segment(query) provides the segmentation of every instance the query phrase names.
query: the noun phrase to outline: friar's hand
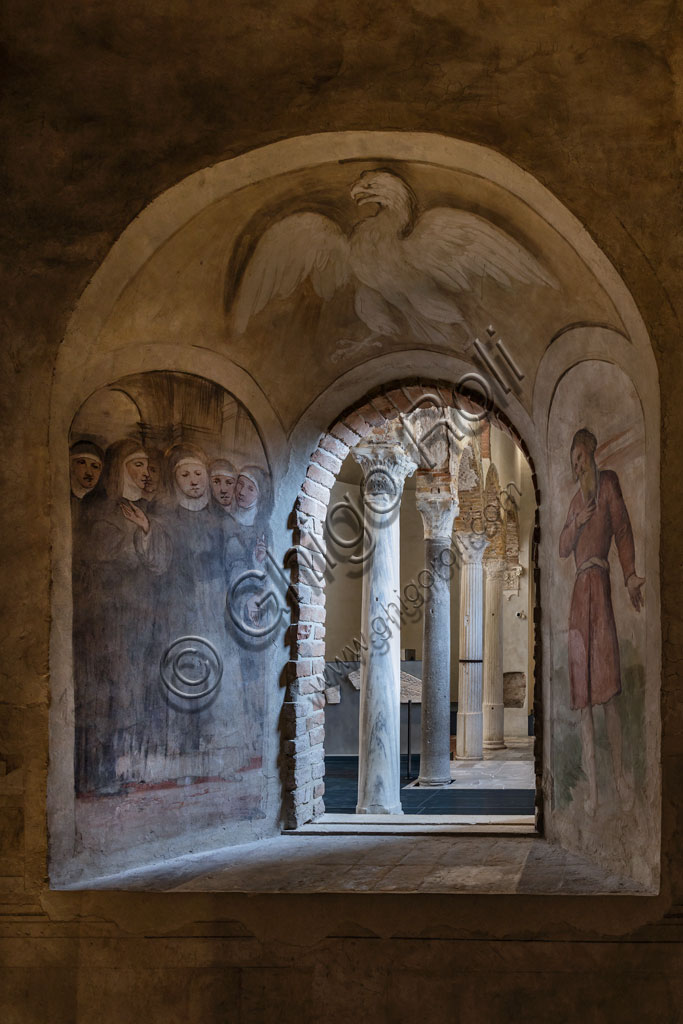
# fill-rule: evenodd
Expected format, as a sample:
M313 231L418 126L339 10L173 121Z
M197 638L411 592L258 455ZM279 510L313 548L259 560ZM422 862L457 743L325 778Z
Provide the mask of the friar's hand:
M590 519L593 515L596 509L595 499L591 499L585 506L576 516L576 522L579 527L584 526Z
M627 581L627 588L631 602L636 611L640 611L644 603L644 598L641 592L641 589L645 583L645 579L640 577L633 573Z
M122 501L118 504L122 513L126 519L142 529L145 534L149 533L150 526L148 518L140 508L129 502Z

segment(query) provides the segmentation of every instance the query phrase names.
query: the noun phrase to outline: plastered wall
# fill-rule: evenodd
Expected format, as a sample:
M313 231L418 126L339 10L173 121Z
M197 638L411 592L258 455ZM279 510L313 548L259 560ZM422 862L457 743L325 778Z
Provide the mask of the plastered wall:
M403 7L288 3L283 7L191 5L134 7L125 1L106 5L11 3L5 12L9 78L3 111L7 205L3 243L2 456L8 496L2 507L4 658L0 758L7 768L0 784L3 814L2 891L3 1016L9 1021L121 1021L148 1018L273 1020L401 1019L416 1014L436 1022L457 1012L471 1020L506 1020L523 1004L526 1020L574 1019L672 1021L681 1005L680 910L683 899L683 738L680 504L682 493L681 220L679 200L681 41L675 7L655 0L633 6L615 3L413 4ZM660 896L641 898L475 898L192 895L167 900L163 895L50 893L46 884L50 596L49 394L58 348L78 298L119 235L153 199L194 171L287 136L354 128L439 132L489 147L540 180L577 217L626 282L652 340L661 386L662 879Z

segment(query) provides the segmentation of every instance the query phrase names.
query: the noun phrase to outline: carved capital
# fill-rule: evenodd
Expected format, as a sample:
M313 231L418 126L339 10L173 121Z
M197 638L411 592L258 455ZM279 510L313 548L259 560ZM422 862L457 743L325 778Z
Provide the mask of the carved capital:
M361 467L364 477L362 492L365 504L377 514L391 511L400 502L406 477L412 475L417 468L417 464L408 456L401 445L396 440L385 440L365 442L352 449L352 455Z
M411 448L423 468L432 471L445 471L457 474L458 461L462 450L467 442L467 432L463 432L463 426L455 410L442 404L442 400L438 396L432 395L433 404L429 403L400 418L404 428L405 436L409 439Z
M470 564L474 565L482 563L485 550L489 542L484 534L472 532L464 532L456 531L455 536L455 541L460 555L464 564Z
M422 519L425 539L445 539L448 544L451 538L453 523L459 509L456 480L449 473L418 471L416 495L416 505Z
M507 563L505 568L504 577L504 591L518 594L520 589L520 578L524 570L522 565L518 564L513 564Z

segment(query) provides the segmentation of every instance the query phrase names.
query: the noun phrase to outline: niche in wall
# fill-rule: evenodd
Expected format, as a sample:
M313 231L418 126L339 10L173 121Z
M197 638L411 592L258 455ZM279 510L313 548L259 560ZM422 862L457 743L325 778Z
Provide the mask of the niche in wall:
M74 769L76 852L112 849L198 829L264 819L263 759L264 683L263 649L235 627L229 601L246 603L239 618L259 615L248 588L235 589L235 580L259 567L268 539L272 499L265 451L250 413L221 386L195 375L163 371L134 374L92 394L77 413L70 430L73 613Z
M386 133L333 133L288 140L206 169L178 185L131 224L89 286L72 318L55 368L50 449L53 479L50 771L48 782L51 878L59 883L72 873L73 849L97 852L95 869L107 871L200 848L198 829L219 821L226 831L200 840L204 850L233 841L245 822L249 839L275 834L282 806L288 823L308 822L323 812L320 776L311 774L310 753L324 747L312 681L300 676L325 633L321 607L304 609L309 621L296 622L286 637L293 649L282 709L284 645L269 647L265 770L271 799L259 836L253 824L266 799L254 802L255 773L237 771L233 781L211 782L211 765L181 765L140 782L122 776L109 794L85 791L74 801L74 730L67 432L74 412L94 387L101 388L74 419L70 440L104 447L126 437L163 452L177 443L197 444L206 452L237 453L230 430L255 432L249 412L225 392L231 411L216 416L215 386L192 375L202 374L238 395L258 421L277 483L277 507L271 519L279 559L290 545L308 542L303 523L315 487L309 482L296 497L310 455L339 416L353 439L358 417L342 413L387 382L457 381L474 368L467 334L455 323L442 340L428 340L406 330L371 339L352 305L356 290L348 283L330 298L306 283L250 312L246 331L237 330L235 316L259 238L303 209L333 218L347 239L365 219L350 189L368 172L383 167L413 191L422 217L443 206L483 216L549 270L561 287L535 282L509 288L494 280L459 297L490 357L500 361L499 334L522 375L502 409L528 445L535 469L534 491L541 495L538 530L521 532L507 554L505 620L525 611L529 634L520 640L511 670L527 673L527 707L508 708L505 717L526 720L534 677L538 729L543 708L544 833L550 840L609 862L609 867L656 886L659 788L659 636L658 573L659 417L657 374L649 338L629 293L583 227L537 182L492 151L438 136ZM610 787L608 758L596 814L585 815L579 719L560 676L575 566L558 556L558 541L573 493L566 443L570 432L587 423L603 442L613 421L594 422L559 381L581 359L595 359L600 366L621 365L641 395L645 450L645 502L649 515L635 548L647 547L646 615L633 613L646 633L644 756L647 787L628 812ZM91 486L98 451L81 449L79 511ZM559 780L566 732L578 775L563 790ZM538 565L538 579L518 573L525 554ZM631 855L628 832L633 814L638 817L639 843ZM200 382L170 394L162 378ZM172 811L151 812L152 788ZM635 519L623 469L617 469L627 507ZM559 441L554 434L557 417L572 416ZM533 653L535 603L544 609ZM284 282L290 281L290 250L283 245ZM590 399L602 415L605 397L598 387ZM211 787L224 784L230 799L219 801ZM203 416L186 419L184 410L199 403ZM259 667L264 653L254 646L246 653ZM598 759L605 760L601 729L596 727ZM152 390L136 386L148 376L160 379ZM260 445L244 459L263 465ZM91 808L108 807L99 836L97 812ZM287 779L276 763L280 740ZM128 856L127 845L137 841L146 848ZM323 442L336 453L339 432ZM624 623L613 594L617 631ZM157 374L158 366L172 366L177 373ZM117 858L109 857L113 844L124 852ZM188 679L194 666L182 662Z
M596 859L651 885L658 854L657 811L657 679L649 631L652 566L648 564L648 521L645 428L640 398L630 378L618 367L603 360L586 360L571 368L558 383L550 409L548 439L550 478L549 508L553 548L549 562L552 657L551 700L551 800L555 829L565 844L583 849Z

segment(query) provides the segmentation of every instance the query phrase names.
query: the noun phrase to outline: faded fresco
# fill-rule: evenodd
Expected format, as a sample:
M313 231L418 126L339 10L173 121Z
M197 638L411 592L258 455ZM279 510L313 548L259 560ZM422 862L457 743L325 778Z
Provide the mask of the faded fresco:
M333 363L359 353L368 354L383 347L383 340L401 338L420 343L468 349L480 328L482 283L486 278L506 290L526 284L558 289L557 280L536 258L505 232L472 211L437 205L422 211L417 194L400 174L383 167L366 170L348 184L348 192L357 210L347 227L343 203L330 196L326 205L330 215L322 214L313 202L302 197L303 210L283 217L265 229L235 275L239 280L231 310L232 327L239 337L247 331L251 319L272 303L297 295L304 299L303 285L311 286L325 308L335 301L337 321L349 325L351 336L333 338ZM346 293L347 307L338 305L339 296ZM321 308L320 318L330 314Z
M556 809L568 815L585 830L599 834L609 820L615 827L602 834L601 842L621 844L627 861L642 854L639 846L647 843L647 831L634 827L648 816L649 781L646 774L647 713L645 682L646 567L645 552L644 430L640 402L633 386L620 369L610 364L587 362L575 367L562 380L555 394L549 423L554 551L552 602L553 646L552 713L553 802Z
M237 617L258 621L257 597L233 586L239 575L259 567L265 556L272 497L265 453L247 410L216 384L186 374L157 372L137 374L91 396L74 420L69 441L73 538L73 663L75 694L75 789L80 800L109 796L131 799L167 787L222 794L224 818L260 815L264 676L261 652L233 627L229 601L245 602Z

